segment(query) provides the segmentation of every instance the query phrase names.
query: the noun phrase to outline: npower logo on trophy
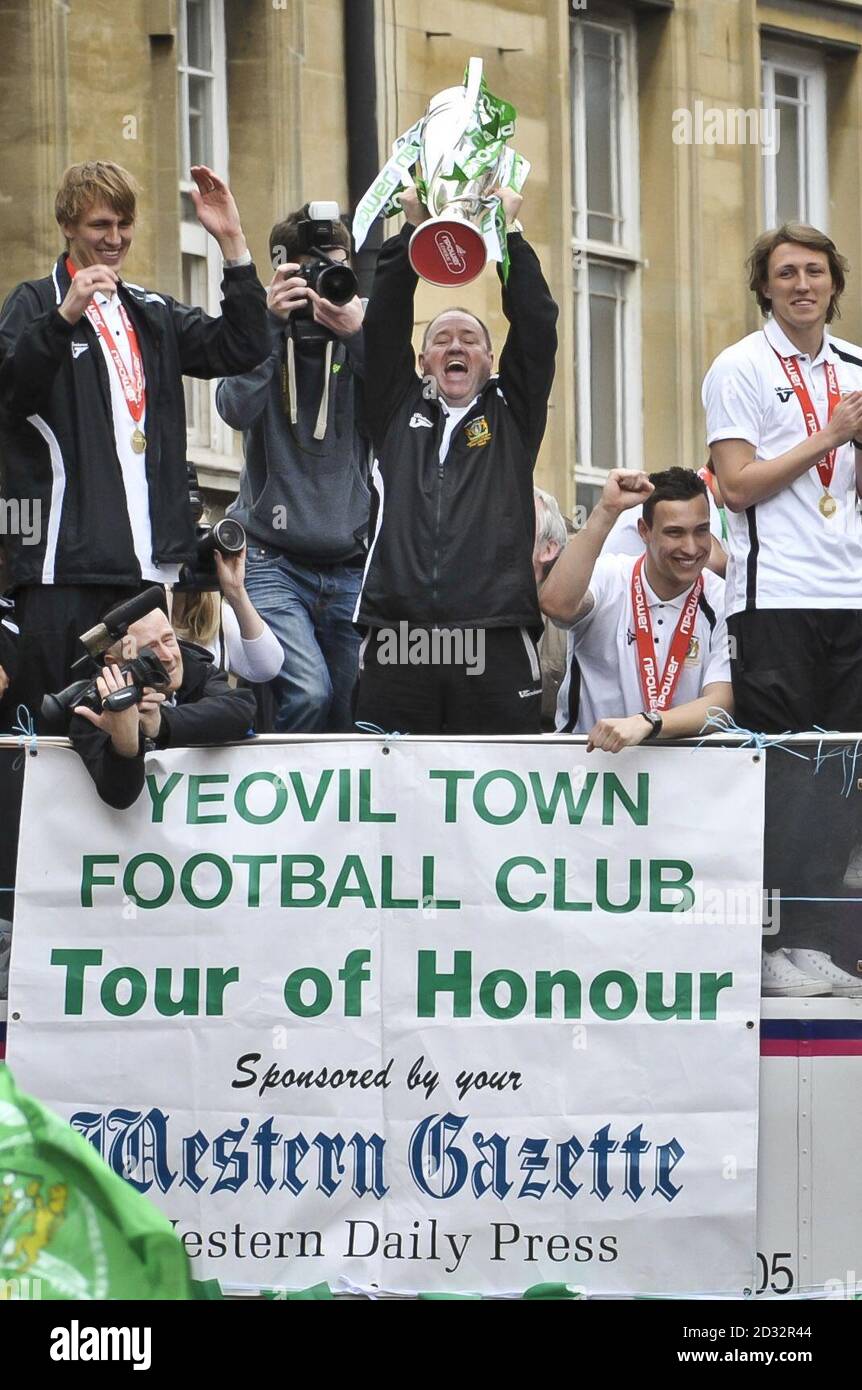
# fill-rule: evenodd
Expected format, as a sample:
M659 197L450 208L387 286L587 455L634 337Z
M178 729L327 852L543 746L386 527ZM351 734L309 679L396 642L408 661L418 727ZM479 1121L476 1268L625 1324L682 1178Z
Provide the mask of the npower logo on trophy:
M435 235L435 243L449 270L454 274L463 274L467 269L466 252L458 246L449 232L440 230Z

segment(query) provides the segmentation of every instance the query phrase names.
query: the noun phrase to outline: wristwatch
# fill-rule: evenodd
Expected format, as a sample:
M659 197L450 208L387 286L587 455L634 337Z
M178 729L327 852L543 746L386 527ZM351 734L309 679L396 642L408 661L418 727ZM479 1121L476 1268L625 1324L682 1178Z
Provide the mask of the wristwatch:
M644 741L649 741L658 737L663 725L663 720L661 715L656 712L643 710L640 715L650 724L651 728Z

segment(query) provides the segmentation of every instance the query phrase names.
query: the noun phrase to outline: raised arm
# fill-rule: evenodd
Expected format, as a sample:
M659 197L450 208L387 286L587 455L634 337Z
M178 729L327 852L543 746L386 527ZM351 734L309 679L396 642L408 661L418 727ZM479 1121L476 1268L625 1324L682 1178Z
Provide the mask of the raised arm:
M222 619L228 671L251 682L265 682L275 678L284 663L284 652L276 636L255 609L245 587L245 549L238 554L227 557L215 552L215 563L221 591L223 596Z
M554 378L557 343L556 326L558 311L542 272L537 256L520 231L510 229L507 240L510 262L508 282L502 288L502 307L510 326L505 345L500 356L499 379L506 401L518 424L534 464L545 431L548 402ZM522 199L511 190L505 189L499 191L508 223L515 221Z
M209 379L246 372L258 365L270 353L270 339L267 328L265 291L258 278L253 264L224 269L222 284L223 299L221 316L210 316L200 308L186 306L168 299L183 374L202 379Z
M592 606L589 584L596 562L609 535L622 512L641 504L654 488L646 473L633 470L613 470L608 476L599 502L590 515L584 527L570 540L551 571L541 590L540 605L543 612L560 626L569 626L588 613Z
M365 369L364 390L365 412L372 439L377 443L389 419L408 389L416 381L415 358L412 343L414 320L414 296L418 278L409 261L408 245L416 224L427 216L413 188L402 195L402 204L408 220L398 234L385 242L378 258L372 290L364 320Z

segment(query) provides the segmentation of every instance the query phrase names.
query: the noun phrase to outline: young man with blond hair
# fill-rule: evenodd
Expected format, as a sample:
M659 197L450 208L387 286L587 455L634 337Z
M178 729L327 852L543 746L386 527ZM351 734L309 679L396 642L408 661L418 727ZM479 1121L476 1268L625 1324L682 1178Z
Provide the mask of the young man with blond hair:
M261 359L266 327L265 294L251 262L235 201L226 184L206 166L193 167L195 208L200 222L218 243L224 257L223 306L218 318L120 278L136 230L137 198L133 178L110 161L92 161L67 168L56 197L55 214L66 244L48 276L17 285L0 311L0 446L6 473L6 494L35 506L41 522L35 538L9 537L10 567L21 631L20 672L14 696L36 715L43 692L64 686L72 660L84 653L76 636L93 625L104 610L153 582L170 583L193 550L194 534L188 499L183 374L204 379L248 370Z

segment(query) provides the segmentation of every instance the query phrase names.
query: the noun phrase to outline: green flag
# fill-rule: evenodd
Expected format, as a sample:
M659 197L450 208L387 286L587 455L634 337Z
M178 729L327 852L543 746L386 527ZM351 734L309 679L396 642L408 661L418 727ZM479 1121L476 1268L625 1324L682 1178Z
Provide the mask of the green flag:
M56 1115L16 1089L9 1069L0 1065L0 1298L182 1300L192 1298L187 1256L168 1219L145 1198L107 1167L94 1148Z

